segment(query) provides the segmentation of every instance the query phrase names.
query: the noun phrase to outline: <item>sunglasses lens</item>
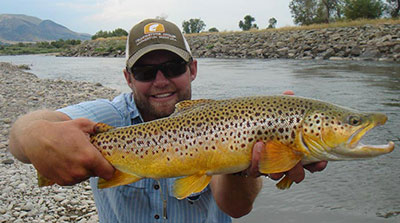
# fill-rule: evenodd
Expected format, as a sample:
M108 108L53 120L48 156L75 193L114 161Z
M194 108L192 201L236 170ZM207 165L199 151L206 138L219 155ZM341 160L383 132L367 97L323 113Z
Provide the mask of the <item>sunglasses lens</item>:
M157 72L157 68L153 66L139 66L137 67L133 67L132 70L133 75L136 80L141 81L151 81L155 79Z
M132 70L133 76L136 80L141 81L153 81L156 77L158 70L161 70L165 77L168 78L172 78L177 77L181 75L186 72L187 68L187 63L184 61L180 61L178 62L167 62L162 64L156 65L141 65L132 67Z
M186 72L187 69L186 62L182 61L183 62L175 62L165 63L162 69L163 74L168 78L178 77L179 76Z

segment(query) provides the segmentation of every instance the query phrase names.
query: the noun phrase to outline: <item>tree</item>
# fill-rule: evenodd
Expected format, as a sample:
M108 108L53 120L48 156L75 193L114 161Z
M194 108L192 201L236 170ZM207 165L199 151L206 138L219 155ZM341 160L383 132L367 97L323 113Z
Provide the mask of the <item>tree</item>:
M94 40L98 38L118 37L123 36L127 36L128 34L128 32L121 28L118 28L113 31L109 32L110 31L103 31L101 30L96 33L96 34L92 36L92 40Z
M273 17L269 19L269 24L267 28L270 29L271 28L275 28L277 23L277 20Z
M315 23L315 19L317 15L317 5L318 5L317 1L311 0L292 0L289 5L290 10L295 24L306 25L312 24Z
M384 8L384 7L383 3L379 0L346 0L344 11L344 14L347 19L351 19L352 20L361 18L374 19L378 18L382 15Z
M399 17L400 13L400 0L386 0L386 9L393 19L394 18Z
M182 25L184 33L198 33L204 30L206 25L201 19L195 18L197 19L191 19L188 21L183 21Z
M219 30L217 28L213 27L209 29L208 32L219 32Z
M255 18L249 15L246 15L244 18L244 22L241 20L239 23L239 28L240 28L244 31L250 30L252 28L258 29L258 26L256 24L252 24L255 20Z
M306 25L317 23L328 23L342 17L342 7L344 0L292 0L289 5L292 15L295 24Z

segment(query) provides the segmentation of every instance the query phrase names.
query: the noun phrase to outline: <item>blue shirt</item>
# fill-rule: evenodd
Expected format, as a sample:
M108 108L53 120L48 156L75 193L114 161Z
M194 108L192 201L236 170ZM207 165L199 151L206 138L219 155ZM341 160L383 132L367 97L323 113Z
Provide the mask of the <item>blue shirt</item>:
M104 189L97 189L98 177L89 179L92 188L100 222L110 223L117 222L125 223L132 222L142 223L151 222L166 222L181 223L217 222L215 223L231 222L231 218L219 209L213 197L209 186L201 192L182 200L176 199L172 194L172 189L175 178L160 179L159 182L152 179L143 179L137 182L127 185ZM118 96L112 101L102 99L94 101L84 102L79 104L66 107L58 110L66 114L73 119L84 117L96 122L100 122L117 127L126 126L143 122L142 118L136 106L131 93L125 93Z

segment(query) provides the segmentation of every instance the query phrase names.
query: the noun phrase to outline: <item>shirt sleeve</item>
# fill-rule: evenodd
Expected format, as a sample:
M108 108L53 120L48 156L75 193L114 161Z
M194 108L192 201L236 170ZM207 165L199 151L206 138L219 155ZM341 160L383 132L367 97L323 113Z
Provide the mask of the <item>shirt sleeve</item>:
M72 119L83 118L87 118L95 122L99 122L107 124L116 127L125 126L127 121L125 116L117 108L113 103L108 100L102 99L98 99L98 100L79 103L79 104L68 106L64 108L57 110L66 114Z

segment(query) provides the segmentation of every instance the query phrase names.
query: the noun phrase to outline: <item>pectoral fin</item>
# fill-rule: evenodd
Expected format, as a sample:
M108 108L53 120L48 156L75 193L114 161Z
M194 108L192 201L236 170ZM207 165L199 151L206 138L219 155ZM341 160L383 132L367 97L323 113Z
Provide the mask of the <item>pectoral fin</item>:
M142 179L143 178L134 175L122 172L123 171L116 170L114 173L113 177L109 180L106 180L102 178L99 178L98 184L98 188L102 189L112 187L124 185L128 184L133 183Z
M286 176L276 184L276 186L277 188L282 190L289 189L292 184L293 184L293 181L288 178L290 177Z
M173 191L174 196L178 199L183 199L189 196L190 194L195 193L201 192L209 183L211 179L211 176L205 175L205 173L200 173L202 174L198 174L189 176L182 178L176 180L174 184Z
M292 168L302 159L303 155L299 152L283 144L278 141L270 141L266 143L265 149L261 152L261 156L259 166L259 171L265 174L286 172ZM280 189L287 189L291 186L293 182L286 175L276 186Z

